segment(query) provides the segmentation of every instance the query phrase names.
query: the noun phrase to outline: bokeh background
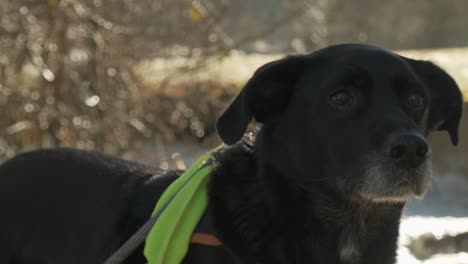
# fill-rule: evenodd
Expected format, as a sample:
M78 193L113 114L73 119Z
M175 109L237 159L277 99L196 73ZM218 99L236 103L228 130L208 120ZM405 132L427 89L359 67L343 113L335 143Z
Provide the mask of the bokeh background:
M69 146L99 151L167 168L184 168L205 150L220 143L214 128L215 119L258 66L287 54L310 52L331 44L347 42L368 43L383 46L414 58L430 59L449 71L468 95L468 40L468 0L403 0L385 1L363 0L357 1L335 0L195 0L0 0L0 162L20 152L38 148ZM461 144L454 149L445 135L436 135L431 139L434 155L434 186L425 200L409 203L403 220L399 263L468 263L468 127L466 114L462 123Z

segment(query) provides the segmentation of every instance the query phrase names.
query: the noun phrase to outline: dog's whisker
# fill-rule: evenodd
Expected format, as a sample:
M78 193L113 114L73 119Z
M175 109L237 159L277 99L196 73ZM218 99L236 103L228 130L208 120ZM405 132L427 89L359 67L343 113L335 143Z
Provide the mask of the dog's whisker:
M441 194L440 190L437 185L437 183L434 178L435 177L431 177L431 181L432 183L431 187L434 191L435 193L439 195Z

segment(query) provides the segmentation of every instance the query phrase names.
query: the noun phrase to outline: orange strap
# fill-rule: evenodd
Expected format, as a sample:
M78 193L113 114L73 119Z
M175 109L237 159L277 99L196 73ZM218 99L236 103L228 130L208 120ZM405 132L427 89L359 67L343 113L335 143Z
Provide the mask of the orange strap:
M192 244L199 244L207 246L215 246L213 247L221 246L222 244L222 242L215 236L211 234L203 233L193 233L190 242Z

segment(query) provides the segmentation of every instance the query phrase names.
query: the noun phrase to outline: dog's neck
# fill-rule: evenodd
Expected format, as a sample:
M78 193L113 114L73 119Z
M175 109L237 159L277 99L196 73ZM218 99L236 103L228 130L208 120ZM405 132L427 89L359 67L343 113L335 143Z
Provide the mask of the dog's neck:
M239 256L248 263L394 263L399 222L403 204L379 204L347 201L319 184L312 189L305 189L292 182L267 161L263 160L258 150L250 150L245 146L237 146L227 151L218 172L213 178L210 190L210 203L216 217L215 223L219 230L224 230L220 235L236 254L247 253ZM363 256L369 254L376 257ZM254 258L256 262L249 261Z

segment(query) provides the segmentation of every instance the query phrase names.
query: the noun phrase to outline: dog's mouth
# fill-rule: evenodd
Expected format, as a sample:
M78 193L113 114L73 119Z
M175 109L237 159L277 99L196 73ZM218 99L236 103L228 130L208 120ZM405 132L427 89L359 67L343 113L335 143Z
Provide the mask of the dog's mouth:
M369 164L362 182L361 183L358 188L358 193L362 198L376 202L404 202L412 198L422 199L429 187L431 176L431 161L429 159L416 168L403 169L395 165L384 160L375 160Z
M416 198L420 199L424 196L427 190L427 186L422 184L408 181L402 181L394 185L394 187L389 187L384 190L380 192L366 192L361 195L364 198L376 202L404 202L412 198Z

